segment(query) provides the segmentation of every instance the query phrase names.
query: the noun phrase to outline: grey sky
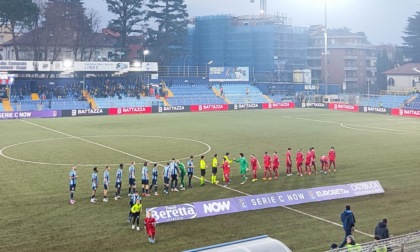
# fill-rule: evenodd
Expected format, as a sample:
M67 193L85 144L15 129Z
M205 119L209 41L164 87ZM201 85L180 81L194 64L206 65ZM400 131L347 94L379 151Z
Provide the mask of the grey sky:
M403 32L407 24L407 18L414 15L416 11L420 11L420 0L327 0L327 7L328 27L333 28L346 27L355 32L361 31L366 33L370 42L376 45L383 44L402 44L402 40ZM292 20L292 25L308 27L313 24L323 24L324 20L324 0L267 0L268 14L283 14ZM188 11L191 17L197 16L225 14L242 15L259 14L259 0L255 0L253 4L248 0L185 0L188 7ZM112 16L107 11L105 0L84 0L86 7L97 9L101 14L104 27L107 22Z

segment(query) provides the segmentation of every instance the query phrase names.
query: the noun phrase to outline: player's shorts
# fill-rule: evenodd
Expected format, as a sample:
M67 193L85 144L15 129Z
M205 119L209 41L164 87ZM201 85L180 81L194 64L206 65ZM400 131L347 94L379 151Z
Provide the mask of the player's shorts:
M97 190L97 187L96 186L92 186L92 190L95 191Z
M164 177L164 184L169 184L170 178L166 177Z
M148 236L153 236L151 237L155 236L156 232L156 229L154 228L148 228L147 231Z
M273 170L278 170L279 168L279 166L275 166L274 168L273 166Z
M240 173L241 175L245 175L246 174L246 170L242 169L241 168Z
M264 170L271 170L271 168L266 166L265 165Z
M120 182L116 182L115 184L115 188L119 189L120 188L121 188L122 183Z
M329 159L330 162L335 162L335 159Z
M157 179L153 179L152 181L152 185L157 185Z
M76 189L76 184L72 185L70 185L70 191L75 191Z
M146 180L142 180L142 185L149 185L149 180L148 179Z
M212 167L212 172L213 174L217 174L217 167Z
M175 175L171 175L171 180L177 180L178 179L176 173Z
M131 186L135 186L136 184L136 179L134 178L129 178L129 185Z
M189 172L187 173L189 177L192 177L193 176L193 172Z
M205 169L200 169L201 173L201 176L205 176Z
M108 185L106 184L104 184L104 190L108 190Z
M297 162L297 167L301 167L302 165L303 164L299 162L298 164Z
M315 165L315 161L312 161L311 165Z
M286 167L288 168L292 167L292 163L286 163Z
M308 166L311 164L309 162L305 162L305 165Z

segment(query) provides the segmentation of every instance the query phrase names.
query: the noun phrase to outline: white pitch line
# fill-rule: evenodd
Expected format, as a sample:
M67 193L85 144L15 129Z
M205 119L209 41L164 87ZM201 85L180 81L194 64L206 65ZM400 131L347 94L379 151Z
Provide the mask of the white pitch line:
M420 134L420 133L410 132L400 131L402 132L391 132L383 130L381 131L376 130L372 130L360 128L355 128L344 125L346 124L341 123L340 126L344 128L357 131L368 132L375 133L388 134L405 135L415 135ZM388 129L391 131L395 131L396 130ZM351 125L350 123L349 125Z
M107 146L88 140L69 134L56 130L40 125L23 120L19 120L21 121L28 124L50 131L60 134L83 141L108 149L127 155L131 157L132 157L152 163L152 161L143 158L123 151ZM283 206L281 207L304 215L315 219L323 221L327 223L341 227L343 226L339 224L320 217L297 210L289 207ZM251 196L251 194L246 193L229 187L225 187L219 184L218 185L219 187L234 191L240 194L247 196ZM372 235L362 232L358 230L355 230L355 232L372 237L374 237ZM199 179L199 177L195 176L193 176L197 179ZM210 182L207 179L206 182Z
M289 116L283 116L281 117L299 120L314 121L312 122L326 123L339 125L342 127L353 130L363 131L375 133L380 133L395 134L399 135L404 134L420 134L420 132L407 131L403 130L393 129L378 127L370 126L355 124L345 124L341 122L327 121L314 119L304 118ZM353 128L349 127L349 126L353 126L358 127L372 129L382 130L383 131L366 130ZM347 125L349 125L348 126L344 126Z
M30 141L18 143L7 146L0 149L0 156L10 160L27 163L43 165L60 166L70 166L75 165L83 167L96 166L104 166L109 165L114 166L119 164L74 164L53 163L34 161L20 159L8 156L2 153L7 149L17 146L27 144L42 142L58 140L71 139L75 137L69 137L57 138L53 138L37 140ZM102 138L109 137L134 137L157 138L172 139L196 142L204 145L208 148L205 152L198 154L194 155L194 157L198 157L206 154L211 151L211 146L201 141L185 138L181 138L161 136L155 136L133 135L108 135L104 136L98 135L93 136L80 136L80 138L99 138L104 137ZM165 160L161 161L157 161L154 163L164 163L172 161L170 160ZM180 160L184 160L189 159L189 157L177 159Z

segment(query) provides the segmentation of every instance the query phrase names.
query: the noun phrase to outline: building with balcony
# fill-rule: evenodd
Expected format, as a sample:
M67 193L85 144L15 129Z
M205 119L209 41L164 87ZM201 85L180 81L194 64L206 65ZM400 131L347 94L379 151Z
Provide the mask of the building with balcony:
M361 32L355 33L346 28L338 29L328 29L328 49L325 62L324 47L324 33L323 26L311 26L309 29L310 39L307 53L308 63L308 68L312 70L313 83L325 83L325 79L330 84L339 84L343 86L343 90L347 92L364 93L368 93L376 83L376 52L374 47L369 43L365 34Z

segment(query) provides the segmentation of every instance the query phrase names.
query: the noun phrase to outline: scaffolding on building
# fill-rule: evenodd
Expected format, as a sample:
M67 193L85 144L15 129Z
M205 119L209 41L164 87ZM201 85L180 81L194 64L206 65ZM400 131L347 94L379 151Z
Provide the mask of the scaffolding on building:
M284 83L292 81L292 74L294 70L305 69L307 61L306 51L308 43L308 37L307 28L292 26L286 15L267 15L263 18L259 16L244 16L234 17L230 15L216 15L210 16L195 17L194 22L193 35L189 37L191 48L189 52L191 65L206 67L208 62L212 62L212 66L243 66L253 68L254 81L259 82L277 82Z

